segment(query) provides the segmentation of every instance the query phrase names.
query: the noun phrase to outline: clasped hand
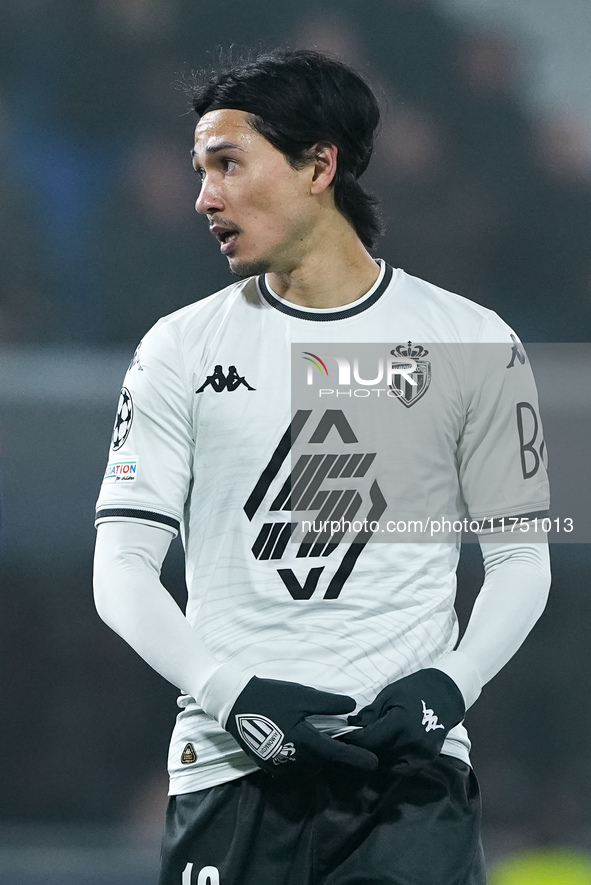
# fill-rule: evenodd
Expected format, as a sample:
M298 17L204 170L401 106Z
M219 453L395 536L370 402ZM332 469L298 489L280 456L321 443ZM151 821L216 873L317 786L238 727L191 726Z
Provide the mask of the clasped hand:
M380 762L393 765L395 771L402 773L425 764L438 756L449 729L462 720L465 710L462 695L452 679L437 669L426 669L390 684L379 693L373 702L348 719L349 724L361 727L336 739L316 729L306 718L312 715L342 715L351 712L357 705L352 697L317 690L297 683L253 677L236 699L225 726L246 753L262 769L275 777L316 771L326 762L337 762L367 771L375 770Z
M426 765L438 756L449 731L463 719L465 712L465 704L462 694L453 680L439 669L427 668L389 684L377 696L373 702L360 710L356 715L348 717L348 724L361 727L339 738L348 745L363 748L376 754L381 763L390 765L393 771L403 774Z

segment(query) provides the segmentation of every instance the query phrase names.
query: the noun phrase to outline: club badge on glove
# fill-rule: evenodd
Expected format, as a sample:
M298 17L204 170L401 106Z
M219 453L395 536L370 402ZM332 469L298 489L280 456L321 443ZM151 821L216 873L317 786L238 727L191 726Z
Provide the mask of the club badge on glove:
M352 697L322 691L297 683L254 677L247 684L236 699L225 725L226 730L233 736L244 751L262 769L273 776L312 775L327 763L340 763L367 770L377 768L377 756L364 748L346 746L319 730L307 718L312 715L341 716L352 711L356 704Z
M285 736L282 730L270 718L252 713L247 714L239 714L235 716L237 730L244 743L258 756L265 761L271 760L276 765L290 760L295 761L296 750L292 741L283 743Z

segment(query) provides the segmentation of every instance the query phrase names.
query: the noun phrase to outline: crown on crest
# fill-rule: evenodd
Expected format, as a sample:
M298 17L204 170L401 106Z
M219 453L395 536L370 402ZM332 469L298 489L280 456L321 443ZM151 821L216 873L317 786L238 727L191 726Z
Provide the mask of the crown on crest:
M406 345L402 344L398 345L391 351L391 355L399 357L405 357L414 359L418 359L426 356L430 352L420 345L413 346L411 341L409 340Z

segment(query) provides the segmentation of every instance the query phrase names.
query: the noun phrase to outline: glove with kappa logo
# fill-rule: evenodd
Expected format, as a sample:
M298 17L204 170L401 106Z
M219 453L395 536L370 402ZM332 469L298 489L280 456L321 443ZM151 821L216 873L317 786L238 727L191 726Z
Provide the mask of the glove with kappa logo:
M375 753L381 762L393 765L393 771L403 774L426 765L438 756L448 732L464 718L465 706L463 697L455 682L446 674L436 668L427 668L389 684L377 696L373 702L360 710L356 715L348 717L348 724L362 726L355 731L344 734L338 739L351 746L362 747Z
M323 761L340 762L360 769L371 770L377 767L378 761L374 753L361 747L346 745L321 732L305 719L313 714L334 715L347 713L355 708L355 700L350 697L317 690L297 683L255 677L249 681L236 700L227 719L225 727L251 759L263 770L275 776L314 771L321 767Z

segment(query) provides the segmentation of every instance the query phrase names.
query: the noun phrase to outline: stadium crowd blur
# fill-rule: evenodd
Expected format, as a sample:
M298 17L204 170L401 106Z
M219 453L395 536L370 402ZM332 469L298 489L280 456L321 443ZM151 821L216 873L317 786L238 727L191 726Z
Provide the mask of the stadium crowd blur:
M15 0L3 10L0 37L1 262L0 339L11 344L62 342L132 345L157 318L230 282L230 275L192 210L198 184L190 176L188 149L193 122L185 96L173 87L175 76L205 63L224 33L225 43L308 46L331 50L368 74L387 105L380 145L365 182L382 200L387 232L377 251L393 264L498 310L527 341L588 341L591 334L591 180L587 157L574 119L533 115L518 91L523 60L518 46L502 33L479 33L456 24L432 0L342 0L320 5L305 0L296 4L236 3L221 25L197 0Z
M329 50L366 73L379 92L385 111L380 143L364 182L381 199L387 231L376 253L400 267L497 310L528 341L591 341L591 178L587 150L574 119L532 113L519 90L524 56L519 44L500 32L480 32L459 24L434 0L334 0L322 4L301 0L296 4L249 2L220 6L214 14L199 0L14 0L1 11L0 41L0 341L4 345L79 345L132 348L158 318L233 281L193 205L199 187L188 162L194 118L174 80L207 62L216 46L288 45ZM21 704L29 701L3 688L9 730L21 729L22 765L5 756L0 768L16 818L115 820L149 806L150 776L164 790L165 745L174 710L174 693L94 620L89 587L73 586L66 560L54 563L52 582L64 588L62 608L52 608L42 577L23 570L12 587L6 657L18 656L22 634L35 636L36 653L54 669L78 656L87 663L50 693L42 693L33 658L19 657L35 701L25 714ZM558 728L531 753L530 724L548 718L560 689L557 669L549 659L536 673L526 668L552 636L566 637L569 624L557 608L522 653L527 682L514 708L503 707L503 677L489 688L490 716L505 715L512 728L494 731L499 759L508 760L488 779L488 809L517 816L533 803L540 809L541 830L572 826L586 819L576 781L589 783L591 771L547 766L547 758L559 759L562 740ZM485 746L491 723L484 716L474 728L476 743ZM546 770L546 782L533 788L526 772ZM516 763L510 749L517 736L527 748ZM589 757L584 728L575 749L581 758ZM67 713L73 696L78 706L76 723ZM38 721L48 726L50 737L39 740ZM572 697L567 713L576 719L578 699ZM568 641L574 661L580 640ZM72 638L66 620L81 628ZM145 792L130 799L141 780Z

